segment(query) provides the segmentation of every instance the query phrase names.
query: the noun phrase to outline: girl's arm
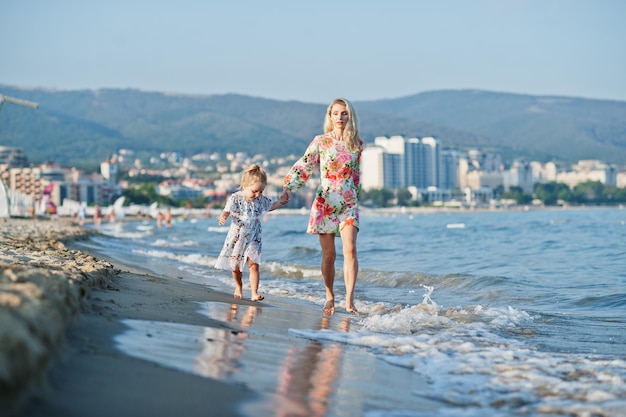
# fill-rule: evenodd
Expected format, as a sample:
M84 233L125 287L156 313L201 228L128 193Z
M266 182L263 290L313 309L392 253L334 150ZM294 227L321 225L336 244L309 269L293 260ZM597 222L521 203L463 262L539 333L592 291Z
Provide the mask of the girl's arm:
M222 211L222 212L219 219L218 223L219 225L223 225L229 217L230 213L229 211Z
M270 211L271 211L275 210L289 203L290 198L289 194L283 193L278 201L274 201L272 205L269 210Z

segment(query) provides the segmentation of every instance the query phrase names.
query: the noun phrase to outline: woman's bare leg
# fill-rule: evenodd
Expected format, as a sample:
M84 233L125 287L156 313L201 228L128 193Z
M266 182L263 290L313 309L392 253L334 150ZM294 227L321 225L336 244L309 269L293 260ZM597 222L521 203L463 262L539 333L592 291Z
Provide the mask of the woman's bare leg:
M234 293L234 298L237 299L242 299L242 273L239 268L240 267L236 267L236 268L232 273L233 278L235 282L236 286Z
M260 281L259 264L255 263L248 259L249 274L250 274L249 278L251 291L251 301L257 301L265 299L262 295L258 294L259 283Z
M335 247L335 234L319 234L319 238L322 254L321 270L325 285L326 299L324 307L324 315L330 315L334 314L334 289L335 267L336 252Z
M355 226L347 225L342 228L341 233L342 244L343 250L344 264L343 268L344 272L344 281L346 289L346 311L356 313L358 312L354 305L354 293L358 270L358 263L356 242L358 230Z

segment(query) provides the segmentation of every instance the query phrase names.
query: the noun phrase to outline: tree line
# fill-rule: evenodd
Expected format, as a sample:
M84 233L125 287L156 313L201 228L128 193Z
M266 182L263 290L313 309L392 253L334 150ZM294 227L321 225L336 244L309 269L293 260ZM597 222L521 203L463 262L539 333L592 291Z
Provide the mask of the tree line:
M552 182L535 184L533 193L525 193L521 187L512 187L506 192L503 186L498 186L494 191L494 198L514 200L517 204L522 205L530 204L534 200L540 200L543 205L552 206L565 204L576 205L609 205L626 203L626 187L620 188L610 185L605 185L598 181L589 181L579 184L572 188L563 183ZM361 192L361 200L364 206L380 207L401 206L413 206L430 205L430 201L415 201L408 189L394 189L381 188ZM460 189L454 189L453 194L459 200L463 200L464 196Z
M610 205L626 203L626 187L620 188L610 185L605 185L598 181L589 181L576 185L572 190L564 183L551 182L535 184L533 194L525 193L521 187L512 187L506 192L502 185L494 189L494 198L513 200L519 205L527 205L538 199L543 205L552 206L565 204L574 205ZM132 203L148 205L157 201L160 205L172 206L202 208L210 201L203 197L192 200L177 201L168 196L159 195L156 191L157 180L140 183L123 191L128 204ZM420 206L427 206L433 202L426 201L416 201L408 189L397 189L379 188L361 192L360 200L363 207ZM454 189L453 194L457 200L461 201L465 198L461 189Z

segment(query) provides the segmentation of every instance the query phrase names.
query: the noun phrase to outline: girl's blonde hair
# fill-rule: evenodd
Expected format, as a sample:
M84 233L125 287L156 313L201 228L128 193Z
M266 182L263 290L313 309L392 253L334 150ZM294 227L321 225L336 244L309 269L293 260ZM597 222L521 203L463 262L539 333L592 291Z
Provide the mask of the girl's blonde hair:
M256 164L252 164L243 172L241 180L240 187L242 189L257 182L259 182L265 185L267 184L267 174L260 166Z
M352 152L358 152L361 148L361 140L359 135L358 118L355 110L351 103L346 98L337 98L328 106L324 121L324 133L328 133L332 131L334 127L331 117L331 112L333 105L338 104L344 105L348 111L349 119L343 133L343 139L346 144L346 147Z

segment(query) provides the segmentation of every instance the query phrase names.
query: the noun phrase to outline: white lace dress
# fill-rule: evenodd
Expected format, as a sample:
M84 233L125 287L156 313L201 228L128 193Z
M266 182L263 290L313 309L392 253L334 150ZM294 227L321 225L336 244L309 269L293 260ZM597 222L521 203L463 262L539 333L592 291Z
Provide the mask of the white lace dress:
M245 199L242 192L238 191L232 194L227 201L224 211L230 212L231 224L222 249L215 265L216 269L235 270L239 265L239 271L243 271L248 259L260 265L262 246L261 238L262 230L261 220L265 213L269 212L274 202L273 200L262 195L258 198L252 201Z

